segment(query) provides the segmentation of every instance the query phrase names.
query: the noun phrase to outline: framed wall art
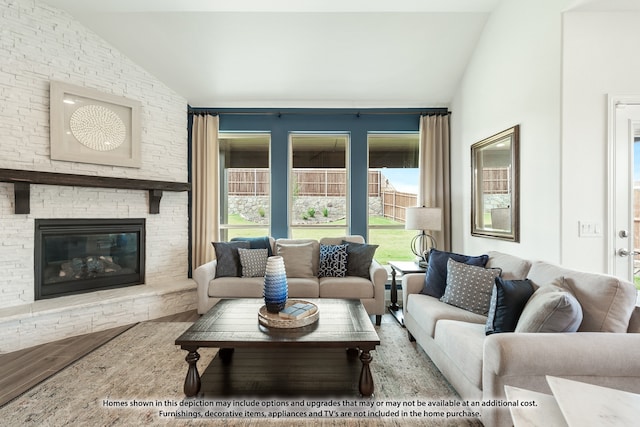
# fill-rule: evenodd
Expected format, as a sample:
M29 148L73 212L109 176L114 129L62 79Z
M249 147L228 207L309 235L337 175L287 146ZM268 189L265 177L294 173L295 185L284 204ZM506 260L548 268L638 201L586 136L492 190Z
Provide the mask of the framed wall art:
M140 102L86 88L51 80L50 87L50 135L51 159L76 162L129 167L141 167L140 142Z

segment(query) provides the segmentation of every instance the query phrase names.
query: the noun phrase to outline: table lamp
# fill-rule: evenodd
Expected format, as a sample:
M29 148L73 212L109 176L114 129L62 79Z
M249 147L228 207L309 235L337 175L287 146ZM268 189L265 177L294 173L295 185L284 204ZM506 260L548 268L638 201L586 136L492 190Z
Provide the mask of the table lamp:
M420 230L420 233L415 236L411 241L411 250L419 259L419 266L426 267L428 260L428 256L430 248L436 248L436 244L435 240L431 235L426 233L425 230L432 231L440 231L442 227L442 210L439 208L423 207L411 207L405 209L405 229L410 230Z

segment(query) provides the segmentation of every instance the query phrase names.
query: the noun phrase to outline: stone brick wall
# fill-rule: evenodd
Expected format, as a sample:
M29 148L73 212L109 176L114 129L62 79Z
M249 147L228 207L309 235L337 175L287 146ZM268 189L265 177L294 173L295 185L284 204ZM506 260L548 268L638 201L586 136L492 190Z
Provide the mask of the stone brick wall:
M0 0L0 168L5 168L183 182L187 181L187 101L64 12L35 0ZM27 215L14 215L13 184L0 183L0 307L0 321L3 309L33 303L33 243L35 218L138 218L147 217L147 285L186 280L188 246L187 193L164 192L160 206L160 214L148 215L148 195L146 191L31 185L31 213ZM49 80L57 80L141 101L141 169L50 160L49 139ZM137 312L149 313L154 311L152 298L146 305L136 307ZM104 308L105 316L109 316L110 309Z

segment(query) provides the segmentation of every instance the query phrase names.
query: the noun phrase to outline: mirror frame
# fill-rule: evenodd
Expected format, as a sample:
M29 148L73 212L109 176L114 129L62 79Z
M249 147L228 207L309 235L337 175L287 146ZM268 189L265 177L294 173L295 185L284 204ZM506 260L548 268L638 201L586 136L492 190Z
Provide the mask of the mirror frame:
M519 125L512 127L476 143L471 146L471 177L472 181L471 196L471 234L474 236L492 238L515 242L519 242L519 224L520 220L519 209ZM511 183L510 202L511 213L510 222L510 230L502 230L481 226L480 215L484 215L481 204L482 200L482 181L478 180L478 175L477 170L480 163L480 154L482 150L505 139L509 139L511 144L510 153L510 158L511 166L509 174L509 179Z

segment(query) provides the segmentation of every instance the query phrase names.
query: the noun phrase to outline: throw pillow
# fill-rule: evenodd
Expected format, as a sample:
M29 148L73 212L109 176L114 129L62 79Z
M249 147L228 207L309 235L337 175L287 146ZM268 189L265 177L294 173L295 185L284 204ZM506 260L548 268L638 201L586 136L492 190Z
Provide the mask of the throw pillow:
M488 255L472 256L442 251L435 249L431 249L428 260L428 265L425 277L424 287L421 293L432 296L440 299L443 295L447 286L447 263L449 259L470 265L485 267L488 260Z
M216 277L239 277L241 274L241 265L238 252L238 248L242 248L249 249L249 242L212 242L215 250L217 263L216 266Z
M239 248L238 251L242 269L242 277L264 277L267 263L268 253L268 249L247 249Z
M268 256L273 256L272 248L270 240L268 236L264 236L262 237L235 237L231 239L231 242L240 241L244 241L249 242L249 249L268 249Z
M506 280L501 277L496 277L492 291L488 316L485 328L486 336L495 333L514 332L521 314L527 302L534 292L533 286L530 280L526 279L522 280Z
M581 307L577 300L573 295L562 288L554 285L546 285L537 289L527 303L518 321L515 332L576 332L581 324L583 316Z
M277 255L282 256L285 264L286 276L294 278L314 277L313 270L313 246L312 242L295 244L286 244L277 242L276 247Z
M367 279L371 277L369 271L375 252L379 245L363 244L343 240L342 244L347 245L347 276L353 276L362 277Z
M482 315L487 315L489 310L492 289L496 277L500 275L501 269L488 269L455 261L450 258L447 263L447 285L444 293L440 300L448 304L453 305L471 312Z
M347 245L326 245L320 244L320 258L319 277L345 277L347 273Z

